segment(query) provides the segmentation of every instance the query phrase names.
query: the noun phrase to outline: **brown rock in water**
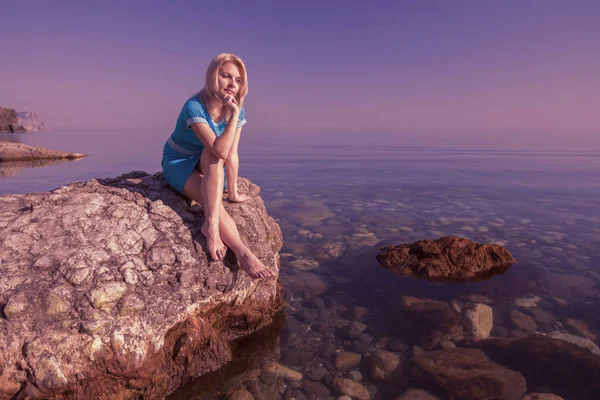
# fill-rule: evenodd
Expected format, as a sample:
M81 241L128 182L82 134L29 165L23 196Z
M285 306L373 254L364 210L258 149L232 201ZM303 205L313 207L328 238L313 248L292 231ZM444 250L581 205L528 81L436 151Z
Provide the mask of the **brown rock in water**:
M348 369L356 367L360 364L362 358L361 354L356 353L347 351L341 351L335 354L334 362L335 368L339 370Z
M399 397L396 398L396 400L441 400L440 398L429 393L422 389L414 388L415 387L410 387Z
M405 383L402 379L403 370L402 359L394 353L383 350L376 350L366 358L369 365L369 370L370 374L373 379L387 381L393 385L401 385Z
M59 151L42 148L38 148L19 143L7 142L0 142L0 162L15 161L40 160L45 159L77 159L85 157L85 154L77 153L70 153Z
M11 397L20 390L42 397L113 398L160 398L193 377L216 369L231 359L230 340L253 332L270 323L273 315L283 309L282 289L277 279L254 280L237 268L236 258L229 254L224 262L209 262L205 249L205 240L199 231L204 217L200 206L189 207L181 196L168 187L161 174L149 175L142 172L134 172L115 178L76 183L49 192L0 196L0 308L3 312L0 322L0 398ZM278 226L267 214L257 186L240 178L240 188L251 200L240 204L224 203L250 249L272 270L278 270L282 236Z
M344 378L336 378L333 382L333 388L338 394L345 395L352 397L352 399L363 400L370 400L371 397L366 387L361 384L350 379Z
M600 391L600 357L591 353L589 349L580 348L574 344L537 334L531 334L523 338L491 338L474 343L472 345L485 351L486 355L495 361L522 373L526 377L529 388L545 387L551 392L567 399L596 400Z
M563 398L554 394L548 393L530 393L525 396L522 400L564 400Z
M403 325L410 329L407 333L425 349L432 349L437 343L462 333L462 322L458 313L451 309L449 305L442 301L425 298L418 298L410 296L403 296L400 300L399 305L402 310L404 315L408 320Z
M486 338L490 335L493 325L493 313L492 308L484 304L475 304L470 306L466 309L464 314L465 322L465 326L468 333L477 338Z
M585 321L570 318L566 318L564 322L566 327L575 334L586 338L593 341L596 340L596 336L591 330Z
M447 397L454 399L477 399L520 400L526 392L527 385L525 379L520 373L506 368L492 361L481 350L456 348L457 349L432 351L413 359L413 364L418 370L418 377L429 383L433 383L441 390L445 392Z
M526 331L534 331L538 328L533 318L517 310L512 310L509 315L511 320L515 327L521 330Z
M423 240L410 244L392 245L381 248L377 258L381 265L401 274L412 275L427 278L458 279L483 278L498 273L504 272L515 260L506 249L500 246L491 244L479 244L466 239L450 237L443 237L437 240Z

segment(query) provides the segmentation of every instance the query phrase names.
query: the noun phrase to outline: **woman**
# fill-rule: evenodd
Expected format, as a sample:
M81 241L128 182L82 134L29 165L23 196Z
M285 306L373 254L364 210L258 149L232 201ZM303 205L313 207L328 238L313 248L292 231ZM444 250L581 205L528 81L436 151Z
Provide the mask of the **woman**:
M228 247L235 253L241 268L253 278L265 278L273 275L241 240L235 223L222 204L225 168L228 179L228 199L233 202L243 202L249 198L238 191L237 182L239 166L238 148L242 127L246 123L243 103L248 88L246 68L241 59L233 54L223 53L214 58L208 67L204 88L185 103L178 117L175 130L164 147L162 163L164 176L167 182L183 195L201 204L204 211L205 220L201 230L207 241L207 251L214 260L223 260Z

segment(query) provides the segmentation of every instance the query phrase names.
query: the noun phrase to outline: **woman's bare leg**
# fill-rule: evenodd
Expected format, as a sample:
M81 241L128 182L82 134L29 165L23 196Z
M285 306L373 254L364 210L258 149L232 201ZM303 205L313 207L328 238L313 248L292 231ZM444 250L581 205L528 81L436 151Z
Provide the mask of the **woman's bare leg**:
M219 212L222 206L223 184L224 179L223 166L223 161L206 149L201 153L200 164L204 177L194 171L185 183L184 190L185 196L192 199L201 204L204 210L205 221L201 229L202 234L206 237L207 243L207 249L211 257L215 260L222 260L225 256L227 250L221 238L219 227Z
M239 157L237 153L231 152L228 158L227 158L225 166L227 174L228 182L228 186L227 190L228 194L228 199L229 201L238 203L243 202L250 198L246 195L238 193L237 181L239 169Z
M240 267L245 271L253 278L260 278L274 275L248 248L242 241L234 221L222 205L223 171L222 161L219 165L220 171L215 171L209 166L203 165L201 160L202 171L207 172L204 176L195 171L191 175L185 185L184 192L187 197L192 199L201 204L205 213L205 222L202 228L202 233L207 237L207 247L212 258L216 260L224 258L227 248L223 245L223 241L234 252L240 264ZM217 231L219 235L216 240L210 235L214 230L209 222L209 215L213 215L211 221L214 217L215 209L210 209L215 204L209 202L214 200L219 197L218 204L216 207L218 224ZM214 173L221 174L220 186L213 186L209 181L209 175ZM205 193L204 190L211 190L211 187L215 191L212 193ZM204 150L203 154L209 152ZM219 196L214 196L215 192ZM207 231L203 230L206 226Z
M220 215L220 226L221 238L234 253L239 261L240 266L251 278L262 278L272 276L274 275L250 250L242 241L241 239L235 222L227 212L223 206L221 206Z

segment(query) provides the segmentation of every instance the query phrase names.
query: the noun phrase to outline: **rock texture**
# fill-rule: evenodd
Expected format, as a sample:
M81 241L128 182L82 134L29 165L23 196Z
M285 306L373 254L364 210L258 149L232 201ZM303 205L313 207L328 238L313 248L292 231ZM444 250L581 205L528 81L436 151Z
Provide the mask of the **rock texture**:
M133 172L116 178L75 183L50 192L0 197L0 311L0 398L13 396L99 398L158 398L172 391L189 378L214 370L231 359L229 341L252 332L270 323L273 315L282 309L282 289L277 279L253 280L240 270L232 254L223 262L209 262L205 250L205 241L199 230L204 217L198 204L189 208L184 199L167 186L161 174L151 175L141 172ZM278 225L267 214L257 186L240 178L240 189L252 198L243 204L224 204L238 225L243 240L270 269L278 269L282 237Z
M490 244L481 245L466 239L450 237L443 237L437 240L423 240L410 244L392 245L381 248L377 258L381 265L401 274L412 275L427 278L450 279L463 279L484 278L495 274L504 272L515 260L509 252L501 246Z
M85 154L75 153L70 153L42 148L38 148L23 144L10 142L0 142L0 162L15 161L40 160L45 159L78 159L86 156Z
M521 374L493 362L480 350L456 348L458 349L432 351L414 359L413 363L416 368L416 377L433 383L441 390L446 393L446 397L453 399L492 399L520 400L526 392L526 381Z
M16 132L25 132L25 128L19 124L17 112L13 109L9 109L0 107L0 132L7 132L11 133Z
M18 124L22 126L27 131L36 131L43 130L47 129L46 124L42 121L37 113L33 112L20 112L16 115L18 115Z

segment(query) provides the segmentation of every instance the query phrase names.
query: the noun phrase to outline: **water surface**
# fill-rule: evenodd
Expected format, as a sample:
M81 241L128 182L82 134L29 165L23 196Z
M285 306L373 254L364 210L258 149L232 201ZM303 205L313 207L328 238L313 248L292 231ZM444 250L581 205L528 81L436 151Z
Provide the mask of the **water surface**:
M331 356L322 353L323 345L359 353L385 348L409 360L412 345L419 344L402 318L398 305L401 297L410 295L444 301L457 309L482 300L492 306L494 313L493 336L521 337L525 334L510 318L515 309L532 318L539 333L564 332L597 342L600 326L600 269L597 259L600 254L600 143L568 141L508 140L500 133L483 137L439 137L415 134L395 135L310 133L296 134L264 134L245 131L240 150L241 174L259 185L269 213L279 222L284 236L281 276L286 292L286 310L282 327L268 330L260 342L248 341L237 347L245 369L231 366L210 384L202 378L184 387L174 398L210 398L229 390L245 388L264 396L310 398L310 394L298 384L282 381L266 384L248 369L258 368L252 357L262 361L275 359L302 372L305 376L320 366L326 367L328 377L320 380L331 392L331 378L348 376L349 372L335 369ZM158 171L165 132L43 132L0 136L0 140L11 140L33 145L90 154L82 160L39 167L5 166L0 176L0 194L46 191L71 182L118 175L133 170ZM465 237L476 241L503 245L519 260L505 273L484 281L448 284L401 276L381 268L375 259L378 246L440 237L446 235ZM361 382L377 399L400 395L405 388L372 379L364 362L354 369L362 374ZM547 381L528 381L528 391L566 392L572 398L590 398L576 389L558 385L549 376ZM345 336L342 329L356 319L367 326L359 344ZM519 306L519 299L533 300L534 307ZM271 345L255 345L266 339ZM460 345L460 336L452 339Z

